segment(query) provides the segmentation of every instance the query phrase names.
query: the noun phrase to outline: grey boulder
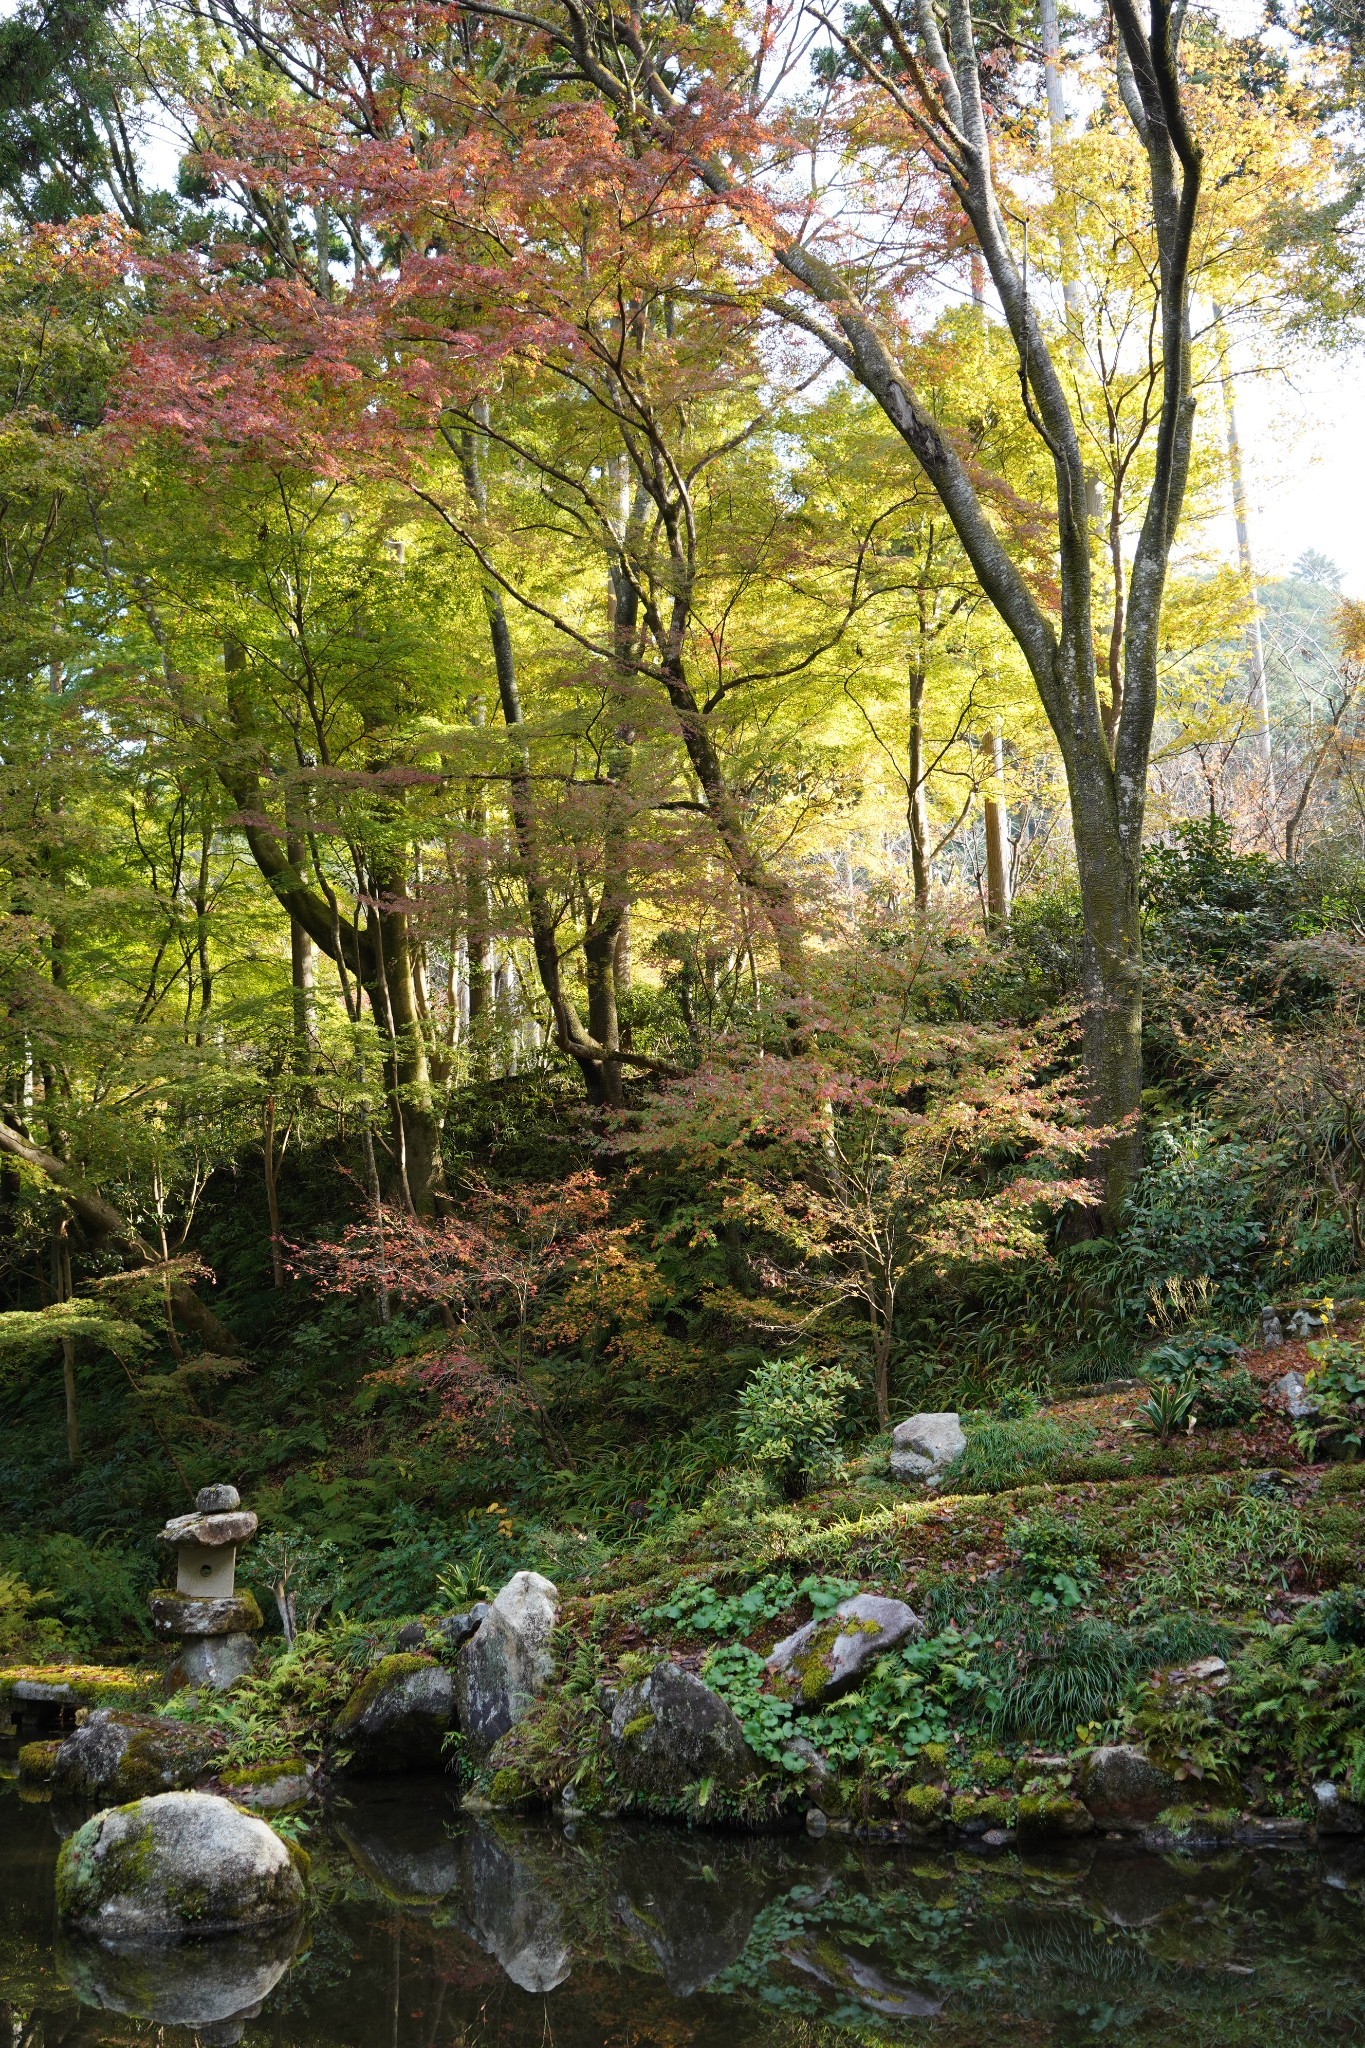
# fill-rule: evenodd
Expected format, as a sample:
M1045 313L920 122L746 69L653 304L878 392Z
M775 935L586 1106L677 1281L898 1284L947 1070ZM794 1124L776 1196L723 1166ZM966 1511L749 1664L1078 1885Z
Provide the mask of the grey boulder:
M1126 1744L1100 1746L1089 1751L1082 1760L1077 1773L1077 1793L1093 1819L1103 1827L1148 1824L1180 1797L1177 1783L1171 1774L1153 1761L1141 1747Z
M359 1683L333 1725L334 1742L349 1752L355 1769L380 1772L441 1767L446 1737L455 1723L455 1682L450 1672L432 1659L416 1654L397 1654L379 1660Z
M168 1793L99 1813L77 1830L61 1848L56 1869L56 1904L62 1925L107 1940L160 1940L275 1929L292 1924L303 1910L305 1860L263 1821L222 1798L186 1790Z
M215 1749L214 1739L205 1732L167 1718L106 1708L92 1712L81 1726L59 1744L52 1759L49 1780L55 1792L78 1798L122 1802L189 1786L210 1769Z
M172 1690L185 1687L223 1692L231 1689L251 1668L256 1654L253 1636L243 1633L186 1638L168 1674L168 1684Z
M956 1411L920 1413L897 1425L892 1434L891 1473L893 1477L936 1481L966 1449L967 1439Z
M1316 1824L1319 1835L1358 1836L1365 1834L1365 1806L1342 1796L1336 1784L1328 1780L1314 1784L1312 1789L1316 1808Z
M609 1736L617 1779L624 1790L646 1803L674 1804L707 1779L721 1790L736 1790L758 1767L740 1723L730 1706L697 1677L665 1661L655 1666L646 1678L621 1692L612 1711Z
M797 1703L814 1707L857 1687L872 1663L924 1629L914 1610L901 1601L863 1593L841 1602L832 1614L807 1623L775 1646L766 1663L772 1689Z
M1318 1412L1318 1403L1307 1394L1304 1374L1291 1370L1282 1375L1274 1384L1274 1390L1281 1402L1285 1412L1291 1420L1302 1420Z
M557 1589L546 1577L524 1570L508 1580L458 1653L454 1670L459 1722L471 1758L480 1763L508 1730L523 1719L553 1673L552 1636L558 1620L559 1598Z

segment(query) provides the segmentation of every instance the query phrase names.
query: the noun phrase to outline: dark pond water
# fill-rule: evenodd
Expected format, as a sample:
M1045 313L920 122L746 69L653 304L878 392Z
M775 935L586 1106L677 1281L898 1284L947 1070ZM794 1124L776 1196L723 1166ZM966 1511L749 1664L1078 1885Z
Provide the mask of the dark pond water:
M444 1783L357 1790L311 1827L313 1910L295 1944L211 1944L121 1956L57 1940L53 1922L53 1867L62 1836L84 1816L0 1789L0 2048L72 2048L137 2041L175 2048L242 2041L265 2048L473 2048L808 2048L899 2040L967 2044L1133 2041L1208 2046L1365 2041L1365 1845L1315 1854L1235 1852L1215 1859L1153 1856L1102 1843L1059 1857L925 1853L801 1837L736 1838L655 1828L477 1820L459 1814Z

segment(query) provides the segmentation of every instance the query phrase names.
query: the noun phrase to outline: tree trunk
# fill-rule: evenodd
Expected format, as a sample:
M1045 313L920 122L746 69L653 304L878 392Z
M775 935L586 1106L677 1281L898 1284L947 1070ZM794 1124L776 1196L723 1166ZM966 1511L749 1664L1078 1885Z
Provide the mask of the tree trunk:
M312 940L296 916L290 914L293 1063L295 1071L301 1075L311 1072L317 1045L314 952ZM287 841L287 852L291 864L302 877L306 846L303 833L295 829L290 832Z
M909 740L907 760L907 819L909 830L914 899L917 909L922 912L928 909L931 889L923 716L926 677L922 648L917 648L909 663Z
M987 781L984 807L987 887L987 923L990 930L1000 932L1008 926L1010 914L1010 845L1008 831L1008 815L1003 784L1003 742L997 726L991 737L991 771Z
M487 1082L491 1074L492 982L490 957L492 916L487 853L487 814L481 787L471 783L465 809L467 841L463 885L470 1071L477 1082Z

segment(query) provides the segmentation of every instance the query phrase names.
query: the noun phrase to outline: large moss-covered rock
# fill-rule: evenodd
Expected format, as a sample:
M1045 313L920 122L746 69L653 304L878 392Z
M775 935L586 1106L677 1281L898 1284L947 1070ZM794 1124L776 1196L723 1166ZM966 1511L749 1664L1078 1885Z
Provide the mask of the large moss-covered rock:
M910 1607L899 1600L861 1593L841 1602L832 1615L811 1621L777 1644L766 1662L772 1690L798 1703L814 1707L855 1688L876 1659L923 1631L923 1624Z
M525 1571L515 1574L500 1591L469 1640L460 1649L455 1666L459 1721L469 1754L481 1762L505 1733L523 1718L552 1675L554 1664L551 1641L558 1620L559 1594L553 1583L536 1573Z
M623 1690L615 1704L610 1723L610 1745L618 1784L643 1803L674 1807L704 1780L723 1791L736 1791L759 1767L732 1708L695 1675L662 1661L644 1680Z
M1077 1772L1077 1793L1096 1822L1107 1828L1147 1824L1178 1799L1179 1789L1173 1776L1150 1758L1142 1747L1126 1745L1106 1745L1088 1751Z
M450 1671L430 1658L413 1652L384 1657L372 1667L352 1694L334 1724L333 1734L336 1744L349 1752L355 1769L372 1772L441 1767L446 1736L455 1724L456 1688Z
M43 1777L55 1792L78 1798L122 1802L192 1785L210 1770L218 1743L210 1733L161 1716L136 1714L113 1709L99 1709L52 1750ZM29 1774L37 1774L30 1759Z
M162 1939L279 1928L292 1923L303 1910L305 1858L261 1820L224 1799L196 1792L171 1792L101 1812L78 1829L62 1847L56 1869L56 1904L62 1925L109 1941Z

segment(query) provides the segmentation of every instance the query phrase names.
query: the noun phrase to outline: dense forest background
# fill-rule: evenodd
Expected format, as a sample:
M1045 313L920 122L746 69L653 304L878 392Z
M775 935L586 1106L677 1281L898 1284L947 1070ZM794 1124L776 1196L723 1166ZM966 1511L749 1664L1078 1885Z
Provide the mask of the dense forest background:
M854 6L813 46L810 16L660 8L607 65L607 12L28 0L0 28L0 1633L39 1606L53 1635L86 1650L143 1634L155 1527L202 1483L230 1478L267 1523L307 1541L327 1601L361 1616L409 1612L439 1574L468 1589L526 1563L570 1577L726 1486L739 1432L803 1430L861 1447L913 1408L1014 1409L1128 1373L1152 1343L1365 1289L1365 616L1319 552L1274 581L1223 555L1230 507L1243 504L1237 382L1359 340L1359 22L1319 5L1241 38L1191 9L1178 78L1204 161L1180 351L1192 441L1150 649L1132 652L1174 372L1158 315L1172 287L1114 22L1027 4L982 11L977 70L1025 291L907 111L923 15ZM1117 776L1147 659L1154 680L1121 934L1141 1101L1105 1096L1094 1034L1117 985L1085 824L1085 788ZM880 320L985 522L954 517L836 317L845 289ZM1101 756L1061 742L1027 623L1072 618L1080 577L1094 596L1083 698ZM846 284L778 290L757 259L807 167L806 239ZM1058 365L1083 509L1066 525L1049 391L1030 397L1029 320ZM1008 554L1016 612L983 586L983 531Z

